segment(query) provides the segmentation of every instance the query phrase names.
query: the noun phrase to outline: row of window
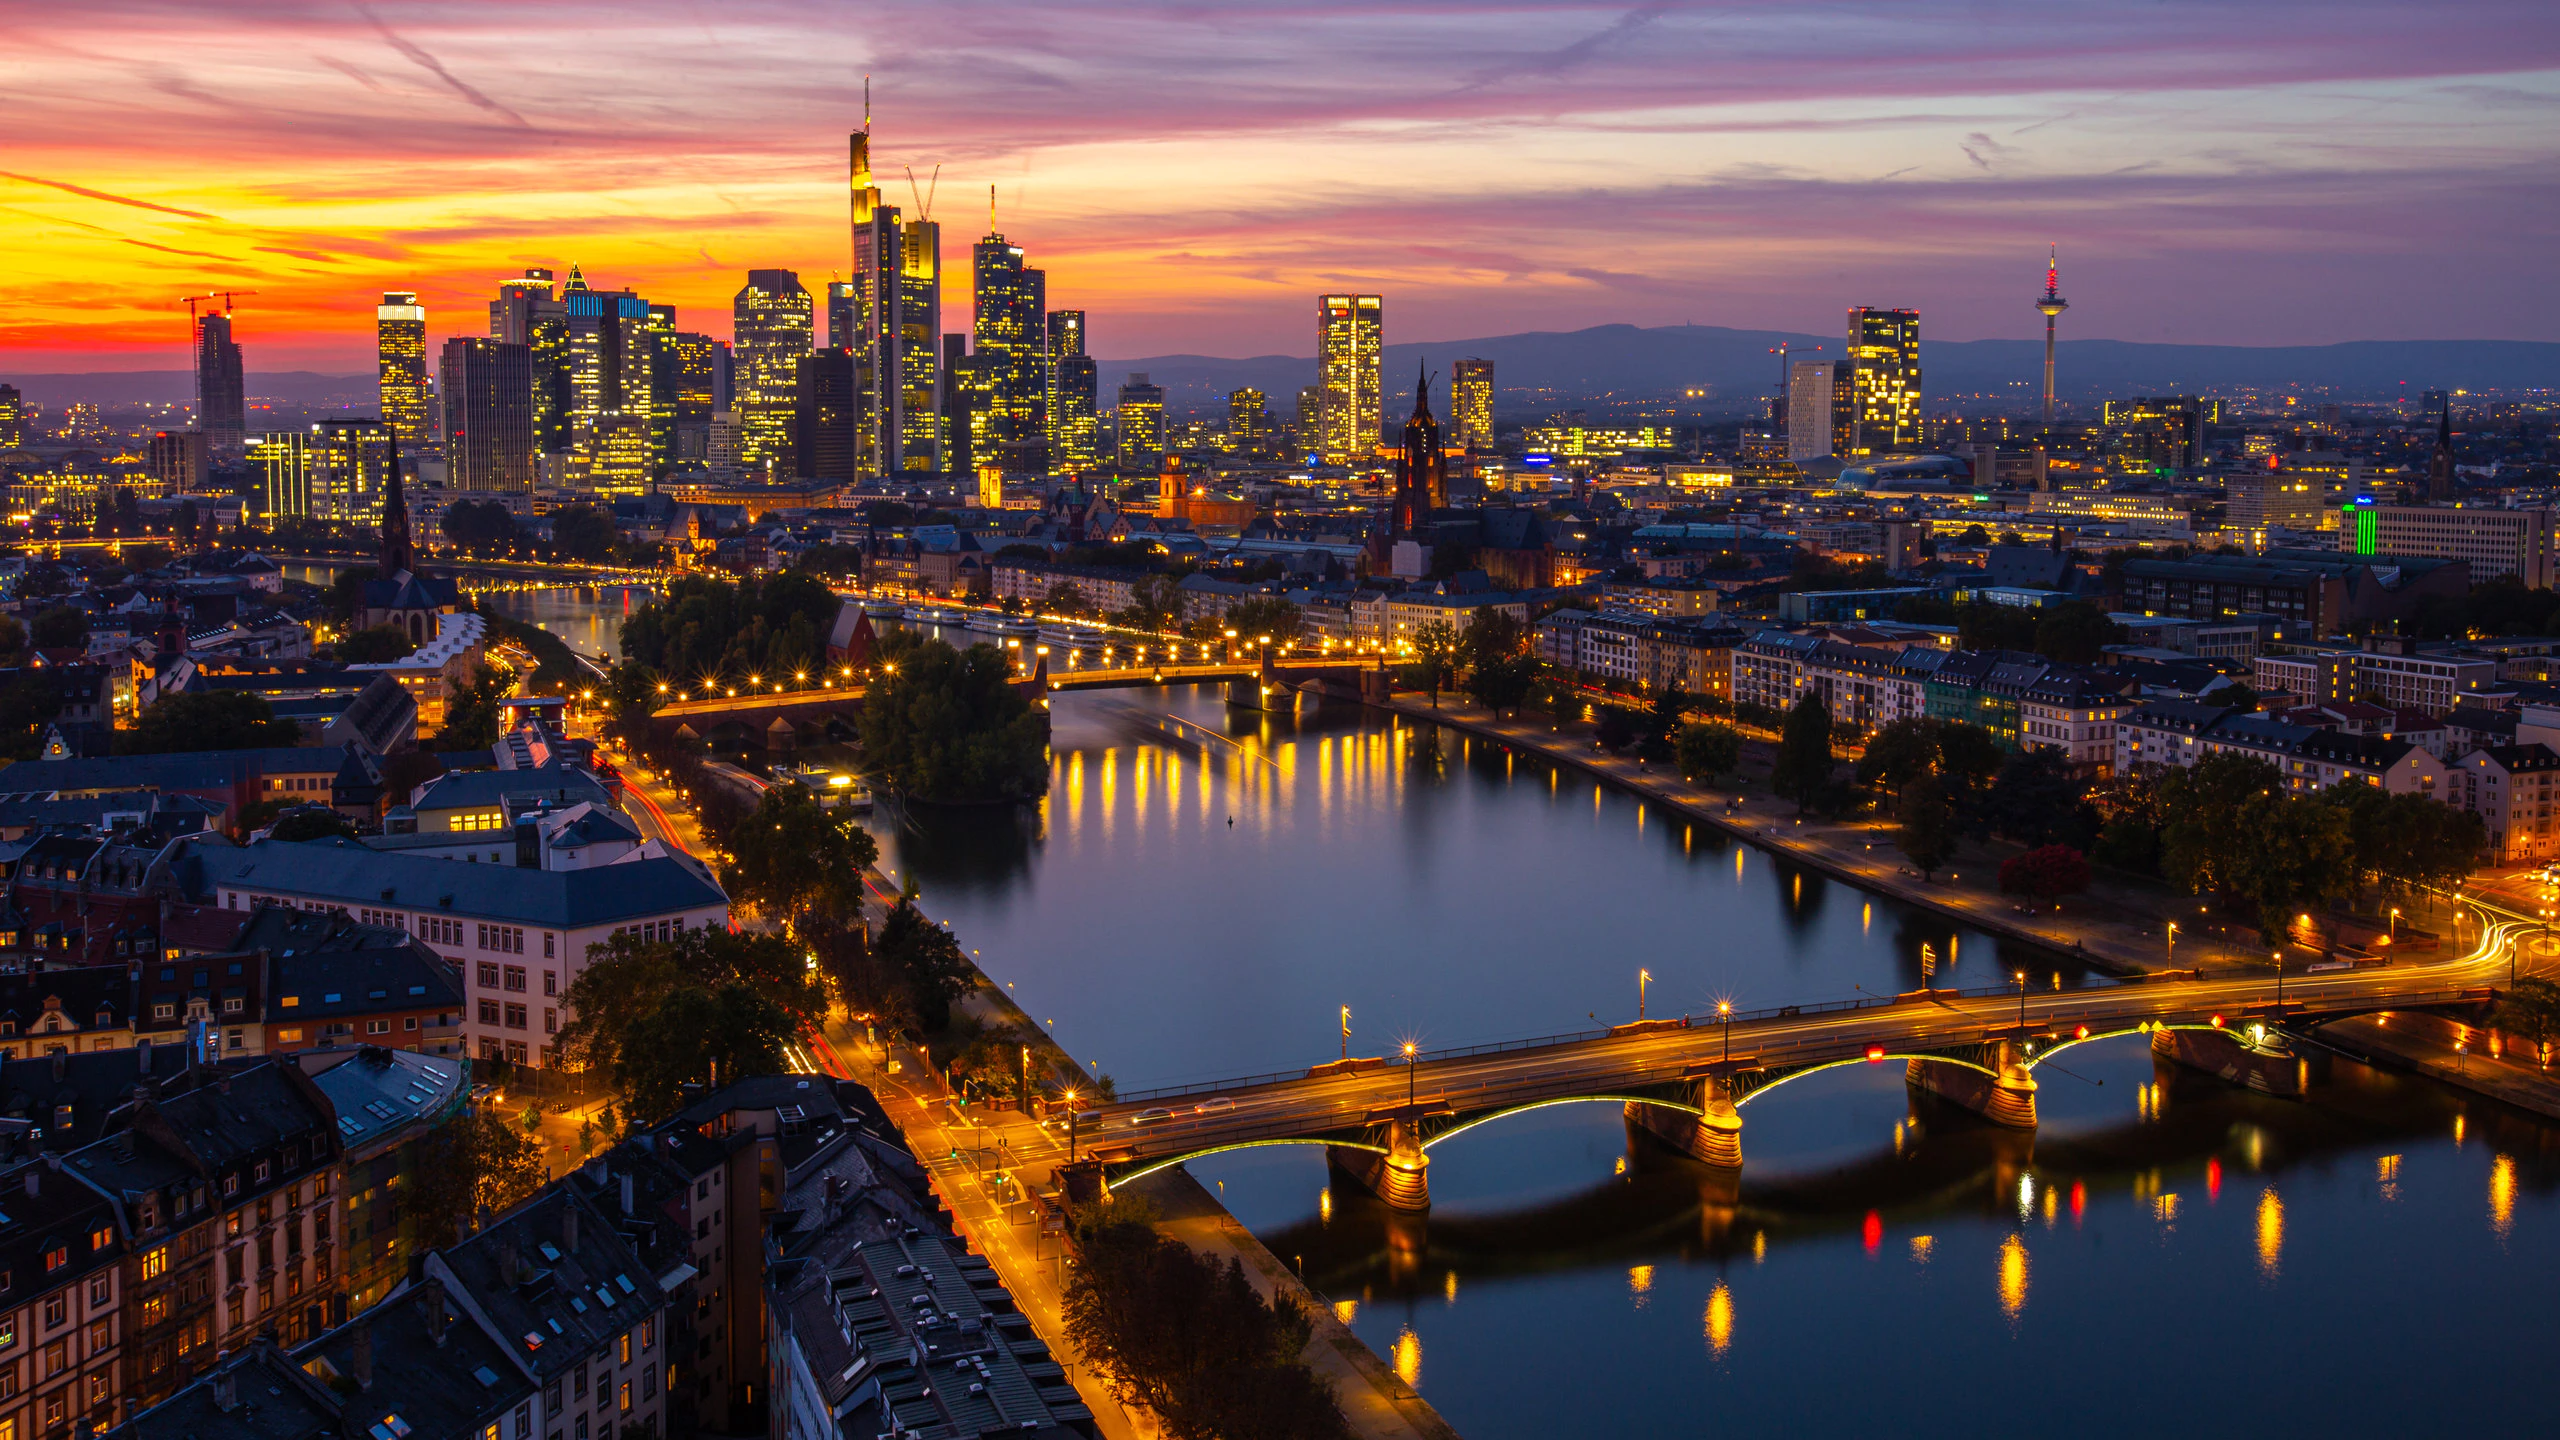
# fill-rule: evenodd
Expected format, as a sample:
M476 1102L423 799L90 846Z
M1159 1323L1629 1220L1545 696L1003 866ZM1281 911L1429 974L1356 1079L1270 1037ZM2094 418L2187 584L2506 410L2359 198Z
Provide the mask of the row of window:
M520 1003L505 1003L485 999L478 1001L478 1016L480 1024L520 1030L528 1029L528 1006ZM544 1033L557 1033L556 1009L543 1007Z
M528 971L526 967L483 961L476 965L477 988L503 990L520 993L527 991ZM558 995L556 970L545 969L542 994Z

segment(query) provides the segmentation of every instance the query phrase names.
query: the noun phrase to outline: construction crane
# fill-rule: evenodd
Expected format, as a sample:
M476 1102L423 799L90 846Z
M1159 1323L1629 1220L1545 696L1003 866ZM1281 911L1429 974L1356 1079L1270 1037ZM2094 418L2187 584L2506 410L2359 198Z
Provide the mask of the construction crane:
M190 311L191 334L196 330L198 321L198 302L209 302L219 299L222 303L222 312L227 315L233 309L232 302L235 297L260 293L250 290L227 290L182 297L179 303L185 304Z

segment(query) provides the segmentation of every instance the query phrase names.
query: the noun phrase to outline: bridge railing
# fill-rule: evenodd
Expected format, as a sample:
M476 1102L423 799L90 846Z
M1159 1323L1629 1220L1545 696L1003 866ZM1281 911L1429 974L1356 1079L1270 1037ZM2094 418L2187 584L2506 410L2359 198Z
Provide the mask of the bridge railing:
M1939 990L1906 998L1876 996L1738 1011L1730 1015L1684 1015L1646 1031L1601 1028L1419 1052L1409 1059L1400 1055L1381 1058L1383 1067L1392 1068L1595 1043L1615 1039L1638 1041L1668 1029L1685 1028L1713 1033L1729 1022L1738 1026L1795 1018L1923 1006L1932 1000L2015 1001L2019 992L2015 986ZM2376 995L2371 985L2344 987L2305 981L2287 987L2286 1008L2331 1007L2342 999L2377 1008L2418 1008L2478 1001L2491 992L2479 987L2441 987ZM1309 1079L1310 1066L1295 1069L1123 1093L1109 1104L1115 1109ZM2060 1028L2108 1017L2107 995L2129 987L2102 983L2059 993L2047 992L2029 1018L2032 1025ZM2189 1007L2199 1017L2274 1003L2272 980L2265 995L2205 1002ZM1836 1042L1815 1036L1797 1040L1754 1043L1754 1050L1762 1054ZM1962 1017L2004 1030L2012 1023L2004 1014Z

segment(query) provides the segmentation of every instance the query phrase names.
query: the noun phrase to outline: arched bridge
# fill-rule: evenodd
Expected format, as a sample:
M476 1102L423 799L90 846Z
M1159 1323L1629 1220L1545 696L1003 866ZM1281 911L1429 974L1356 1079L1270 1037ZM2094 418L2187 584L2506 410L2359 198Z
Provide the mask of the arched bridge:
M1019 685L1040 695L1061 691L1226 683L1231 703L1254 709L1295 709L1299 700L1336 688L1347 694L1360 694L1364 674L1380 674L1376 661L1328 658L1050 670L1045 661ZM653 731L669 737L689 728L694 737L704 737L720 726L739 725L760 735L781 726L793 731L857 719L866 687L860 684L830 686L811 687L749 687L738 693L672 701L650 715Z
M1629 1120L1709 1165L1740 1166L1741 1106L1785 1084L1835 1066L1902 1062L1909 1082L2011 1127L2035 1126L2035 1068L2078 1045L2118 1036L2147 1035L2156 1052L2265 1091L2299 1093L2303 1066L2284 1041L2283 1028L2386 1010L2480 1007L2496 999L2488 979L2503 976L2504 926L2465 962L2286 977L2280 996L2273 976L2156 980L2040 993L2016 989L1933 992L1646 1022L1597 1031L1384 1060L1346 1060L1305 1071L1128 1095L1078 1123L1089 1157L1064 1173L1071 1188L1086 1191L1219 1151L1264 1145L1325 1144L1335 1164L1398 1209L1428 1206L1427 1149L1474 1126L1547 1105L1623 1102Z

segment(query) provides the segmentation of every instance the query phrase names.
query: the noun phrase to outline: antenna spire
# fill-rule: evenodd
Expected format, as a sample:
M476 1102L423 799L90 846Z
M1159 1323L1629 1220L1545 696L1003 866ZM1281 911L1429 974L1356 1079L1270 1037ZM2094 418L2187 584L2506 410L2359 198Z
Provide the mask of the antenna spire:
M867 72L864 78L864 111L863 130L865 135L869 136L872 126L871 77Z
M997 233L996 207L997 201L997 187L992 182L989 187L989 232L992 236Z

